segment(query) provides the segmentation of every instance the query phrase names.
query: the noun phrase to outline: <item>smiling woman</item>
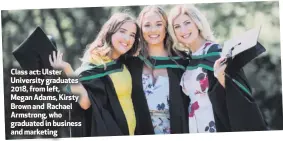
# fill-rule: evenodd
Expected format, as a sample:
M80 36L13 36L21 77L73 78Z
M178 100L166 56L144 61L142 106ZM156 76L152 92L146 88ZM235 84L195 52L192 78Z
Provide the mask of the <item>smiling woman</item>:
M140 13L138 19L138 24L141 29L140 32L141 37L140 38L139 47L141 50L138 57L126 60L128 66L134 81L133 84L133 102L137 119L143 119L137 121L137 134L166 134L185 133L189 131L186 125L186 113L184 101L186 100L185 96L182 92L179 84L182 72L183 72L182 67L177 62L181 59L174 59L177 53L172 50L172 41L167 31L168 22L167 21L167 16L164 10L158 6L146 6Z
M50 60L51 66L63 69L66 74L71 77L76 74L79 78L81 82L77 85L70 85L69 89L71 93L80 95L79 103L81 108L72 111L72 119L78 121L83 121L82 127L74 127L73 132L73 136L103 136L126 135L135 135L136 121L135 113L131 97L132 93L132 79L127 67L122 63L121 58L124 55L133 55L137 49L137 42L139 37L136 35L139 29L135 21L130 15L122 13L116 13L104 24L96 39L92 42L82 58L83 64L74 72L68 63L62 60L62 54L59 52L57 56L53 55L54 61ZM101 56L93 52L93 51L101 46L110 50L105 56Z
M190 98L189 109L188 125L190 133L219 132L242 131L254 131L267 130L267 126L257 104L250 93L251 92L251 88L246 79L245 72L241 69L236 70L230 63L225 72L226 64L222 67L218 67L220 62L225 58L220 58L221 49L220 45L216 43L209 24L205 16L193 5L177 5L172 8L169 15L169 32L174 41L174 48L178 50L191 50L188 54L192 58L187 65L180 84L184 93ZM241 58L241 62L245 60L245 58ZM219 69L219 73L213 74Z
M199 36L199 34L200 30L198 28L196 24L188 15L183 14L179 16L174 20L174 24L175 23L173 26L177 40L180 42L184 43L186 46L190 46L191 51L194 52L196 51L196 49L192 47L198 46L194 44L201 43L205 42L205 39L201 36Z
M147 12L144 16L143 23L142 21L143 36L146 42L150 45L158 45L163 44L163 39L164 41L166 31L164 23L165 23L164 19L158 13L154 12Z
M113 50L112 57L113 59L117 59L120 55L124 54L131 49L133 44L135 40L136 31L137 29L136 25L131 22L126 22L119 28L117 32L112 35L112 39L111 41L113 45Z

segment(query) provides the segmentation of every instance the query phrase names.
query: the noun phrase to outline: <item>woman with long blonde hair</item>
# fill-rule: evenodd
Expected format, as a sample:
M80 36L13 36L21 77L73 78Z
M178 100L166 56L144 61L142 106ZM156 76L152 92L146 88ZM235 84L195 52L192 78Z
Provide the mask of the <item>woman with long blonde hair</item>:
M219 64L228 58L220 58L221 48L216 42L210 26L205 16L193 5L177 5L171 9L168 19L169 23L169 32L174 42L173 48L176 50L188 52L190 60L187 64L185 73L183 75L180 84L182 87L184 93L190 98L188 119L190 133L213 132L246 131L253 131L266 130L266 124L258 107L251 94L251 88L247 81L242 68L238 68L228 60L228 64L221 65Z
M165 12L160 6L145 6L138 16L138 24L141 29L140 32L140 37L139 48L141 49L139 57L139 61L129 61L130 69L132 76L135 80L133 84L133 101L135 106L137 118L143 119L138 121L137 127L141 134L165 134L184 133L188 132L186 116L186 111L184 101L186 100L179 84L181 76L183 72L182 66L180 65L181 59L176 55L180 52L172 50L172 40L168 32L168 20Z

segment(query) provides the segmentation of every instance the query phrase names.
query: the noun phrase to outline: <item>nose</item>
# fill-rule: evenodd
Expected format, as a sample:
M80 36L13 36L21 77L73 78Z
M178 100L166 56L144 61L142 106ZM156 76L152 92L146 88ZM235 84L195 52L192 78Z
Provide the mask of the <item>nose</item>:
M181 33L186 33L188 30L189 29L185 26L181 26Z
M150 31L154 33L155 32L156 32L158 27L156 26L152 26Z
M123 35L123 39L124 39L126 43L128 43L130 39L130 36L125 34Z

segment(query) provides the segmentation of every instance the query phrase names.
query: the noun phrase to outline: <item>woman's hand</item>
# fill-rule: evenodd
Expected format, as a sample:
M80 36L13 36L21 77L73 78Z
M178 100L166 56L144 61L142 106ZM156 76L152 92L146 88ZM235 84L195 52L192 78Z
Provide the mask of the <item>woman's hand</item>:
M214 75L218 80L221 85L225 88L225 70L227 66L227 64L221 65L220 65L222 61L223 61L227 58L220 58L217 60L216 61L214 65Z
M74 75L74 72L70 64L62 60L63 55L64 54L59 51L57 52L57 56L55 51L54 50L53 55L49 55L49 61L52 67L56 69L62 69L68 77L70 77ZM89 108L91 104L86 90L81 83L77 83L79 84L74 84L70 85L71 93L75 94L79 94L80 98L79 103L82 108L86 110L87 109ZM52 59L53 56L53 61Z
M57 52L53 51L53 55L50 54L49 57L49 61L51 65L54 69L59 69L64 71L67 76L69 76L73 74L73 69L72 69L70 64L62 60L63 56L63 55L64 54L59 51L58 51L56 56L56 53ZM53 61L52 59L53 57Z

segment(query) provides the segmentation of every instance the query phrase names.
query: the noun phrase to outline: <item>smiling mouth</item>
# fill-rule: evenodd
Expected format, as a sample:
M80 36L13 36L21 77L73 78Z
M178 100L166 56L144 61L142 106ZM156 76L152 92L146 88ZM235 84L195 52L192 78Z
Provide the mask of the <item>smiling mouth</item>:
M156 35L149 35L149 38L155 39L159 37L161 35L154 34Z
M190 37L192 33L187 34L182 36L185 40L186 39Z
M121 45L125 48L129 47L128 46L128 44L120 42Z

